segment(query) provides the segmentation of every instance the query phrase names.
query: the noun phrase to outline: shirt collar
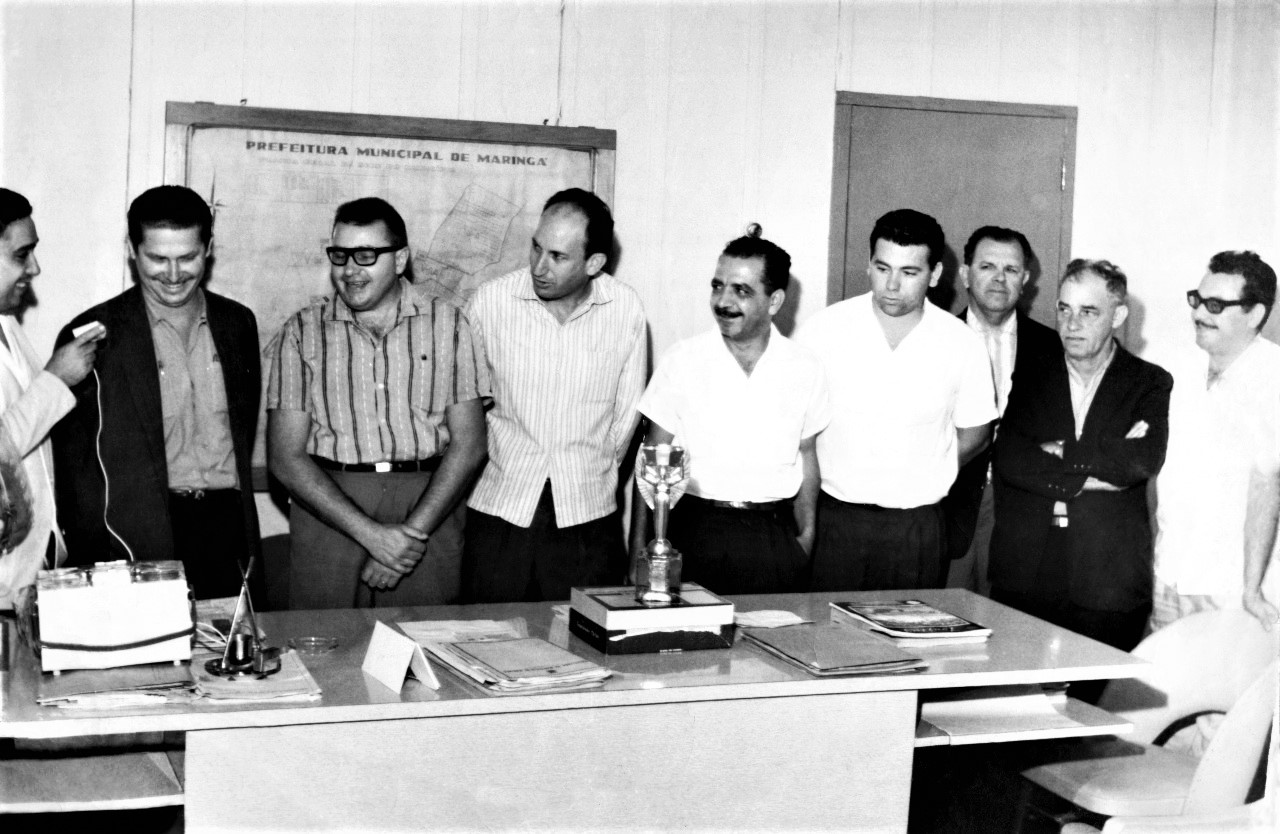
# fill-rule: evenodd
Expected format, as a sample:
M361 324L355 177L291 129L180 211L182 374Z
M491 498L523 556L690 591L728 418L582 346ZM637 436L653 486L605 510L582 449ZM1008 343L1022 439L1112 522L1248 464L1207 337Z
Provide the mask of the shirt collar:
M611 277L606 272L601 272L589 281L589 293L579 307L583 307L608 303L614 300L615 296L613 288L600 279ZM541 302L534 289L531 273L527 268L524 272L524 279L516 283L512 290L513 297Z
M185 320L186 314L179 308L173 308L156 302L143 290L144 307L147 313L149 321L152 327L162 321L171 326L175 326ZM195 314L196 323L205 323L207 319L207 306L203 288L196 288L192 303L196 305Z
M419 288L409 282L404 276L399 276L397 283L400 294L397 308L396 323L408 317L419 315L427 312L431 302ZM355 322L355 314L342 298L341 294L335 291L333 295L333 302L330 316L332 320L347 321Z
M989 333L1002 338L1016 332L1017 314L1013 312L1000 326L992 327L980 313L969 304L966 317L971 328L980 334L985 335Z

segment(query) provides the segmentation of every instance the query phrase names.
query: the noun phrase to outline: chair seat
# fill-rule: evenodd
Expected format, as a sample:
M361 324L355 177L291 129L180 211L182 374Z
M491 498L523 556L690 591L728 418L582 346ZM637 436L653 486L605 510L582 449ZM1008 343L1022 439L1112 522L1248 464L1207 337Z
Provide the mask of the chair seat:
M1199 760L1190 755L1150 745L1142 745L1117 739L1099 739L1076 747L1070 758L1036 766L1022 772L1032 782L1085 809L1108 816L1177 815L1182 813Z

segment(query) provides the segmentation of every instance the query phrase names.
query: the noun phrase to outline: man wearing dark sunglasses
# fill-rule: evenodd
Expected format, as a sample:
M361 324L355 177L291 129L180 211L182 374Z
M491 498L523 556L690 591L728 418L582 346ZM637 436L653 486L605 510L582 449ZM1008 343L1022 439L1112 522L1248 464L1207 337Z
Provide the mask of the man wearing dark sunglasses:
M386 200L370 197L343 204L337 211L327 253L334 293L300 310L283 327L271 363L267 401L270 467L292 494L289 606L308 609L440 604L454 602L459 592L462 537L461 501L485 456L484 400L489 394L487 370L461 310L414 287L405 277L411 256L404 219Z
M1256 253L1228 251L1215 254L1198 286L1186 293L1197 349L1186 348L1166 363L1176 379L1170 407L1170 436L1167 462L1157 482L1158 500L1153 630L1199 610L1243 607L1270 628L1280 614L1274 603L1280 599L1280 570L1267 570L1274 550L1280 465L1280 347L1259 335L1275 303L1276 274Z

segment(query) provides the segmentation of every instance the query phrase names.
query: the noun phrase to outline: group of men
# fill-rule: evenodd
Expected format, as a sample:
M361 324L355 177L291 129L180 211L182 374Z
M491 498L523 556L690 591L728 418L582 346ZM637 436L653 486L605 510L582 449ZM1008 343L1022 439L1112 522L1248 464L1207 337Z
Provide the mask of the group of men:
M1123 649L1135 645L1146 627L1204 607L1242 605L1268 623L1277 615L1263 590L1280 512L1280 348L1258 336L1275 300L1275 273L1253 253L1221 253L1189 296L1200 352L1169 373L1128 353L1114 337L1128 315L1126 276L1109 261L1072 261L1058 284L1057 334L1016 311L1031 274L1032 248L1019 232L988 225L970 236L960 270L969 305L957 318L925 298L942 275L946 238L933 217L904 208L880 217L870 235L869 293L829 306L804 323L794 342L773 326L789 287L791 256L756 233L731 241L721 253L709 289L715 329L676 344L663 356L646 390L646 323L637 293L604 271L614 244L611 211L595 194L571 188L548 199L530 243L529 266L481 285L464 310L425 293L407 278L412 257L404 219L386 200L368 196L337 208L327 249L333 292L289 317L266 359L269 468L291 493L290 604L299 608L566 599L571 585L616 583L641 556L650 531L646 508L634 501L628 549L618 511L619 476L642 414L647 442L682 444L690 456L688 491L672 512L668 536L686 554L685 577L723 593L925 588L953 581ZM31 485L34 521L25 540L0 560L0 608L43 567L120 558L181 560L199 597L234 594L260 545L250 469L262 388L257 322L250 310L203 287L214 255L212 215L198 193L163 185L139 195L128 211L128 250L136 286L68 323L42 373L14 318L38 269L31 206L17 193L0 189L0 420ZM1155 589L1146 486L1164 463L1155 546Z

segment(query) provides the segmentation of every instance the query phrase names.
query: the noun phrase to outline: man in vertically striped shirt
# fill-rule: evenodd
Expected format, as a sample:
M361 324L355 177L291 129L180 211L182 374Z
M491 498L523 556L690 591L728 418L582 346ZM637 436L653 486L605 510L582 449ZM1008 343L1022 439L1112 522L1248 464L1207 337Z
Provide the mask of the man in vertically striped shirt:
M567 189L549 198L531 242L529 266L481 285L466 312L491 368L494 404L488 415L490 460L469 501L464 572L468 601L567 600L571 586L621 581L627 566L615 496L619 465L638 422L636 407L644 386L646 366L645 319L636 291L603 271L613 244L613 219L602 199L582 189Z
M462 541L461 501L485 457L484 399L490 394L487 370L460 310L413 287L404 275L411 256L403 218L387 201L370 197L344 204L337 210L328 254L335 293L300 310L282 328L272 358L267 402L270 468L292 494L290 607L307 609L437 604L453 602L458 595Z

